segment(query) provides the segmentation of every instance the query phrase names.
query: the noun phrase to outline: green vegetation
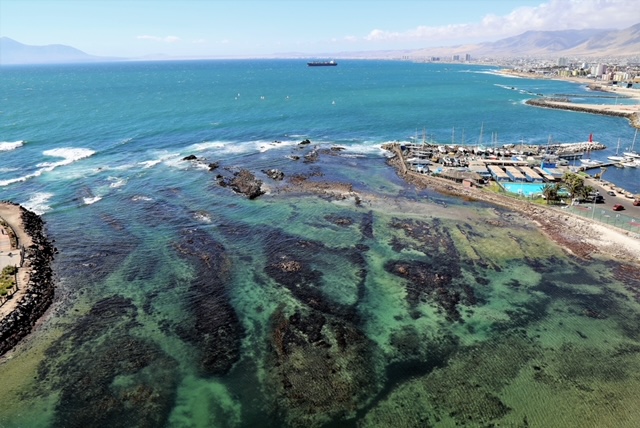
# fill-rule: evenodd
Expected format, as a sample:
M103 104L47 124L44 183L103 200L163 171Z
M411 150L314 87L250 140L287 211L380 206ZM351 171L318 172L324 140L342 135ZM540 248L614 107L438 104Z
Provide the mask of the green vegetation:
M546 184L542 189L542 194L545 199L547 204L555 203L560 200L559 195L563 187L558 183L553 184Z
M16 281L15 276L19 269L15 266L6 266L0 274L0 295L4 297L7 293L7 290L10 290L16 286Z

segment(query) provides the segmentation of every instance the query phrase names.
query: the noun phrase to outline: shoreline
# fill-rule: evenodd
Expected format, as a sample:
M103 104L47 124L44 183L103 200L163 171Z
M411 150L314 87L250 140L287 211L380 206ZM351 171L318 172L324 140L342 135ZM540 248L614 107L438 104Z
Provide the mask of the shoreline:
M36 323L47 310L52 303L55 289L51 264L56 250L46 236L44 222L39 216L19 205L6 201L0 203L0 217L12 230L17 235L18 248L13 249L22 253L23 257L18 270L20 287L0 309L0 357L13 350L18 343L31 333Z
M402 160L402 155L396 146L392 152L396 155L387 161L406 182L422 187L426 187L448 195L486 202L509 209L522 215L531 221L550 239L572 254L583 259L590 259L594 256L600 255L635 264L640 264L640 236L555 208L535 204L478 188L467 188L442 178L416 173L407 169Z

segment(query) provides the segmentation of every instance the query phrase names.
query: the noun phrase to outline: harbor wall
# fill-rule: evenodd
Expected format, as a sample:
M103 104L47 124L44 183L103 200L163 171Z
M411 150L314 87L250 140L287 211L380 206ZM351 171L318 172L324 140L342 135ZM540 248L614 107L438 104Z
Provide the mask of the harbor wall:
M620 106L614 106L608 105L604 106L585 104L574 104L566 102L561 102L543 99L532 99L526 101L526 104L538 107L558 109L564 110L619 117L623 117L628 119L633 127L640 128L640 111L625 111L624 108L630 108L632 107Z

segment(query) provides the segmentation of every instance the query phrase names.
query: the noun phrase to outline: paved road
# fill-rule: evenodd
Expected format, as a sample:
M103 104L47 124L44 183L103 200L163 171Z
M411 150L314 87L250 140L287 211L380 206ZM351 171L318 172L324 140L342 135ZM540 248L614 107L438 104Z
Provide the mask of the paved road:
M585 184L591 186L601 193L600 194L604 196L605 200L604 204L596 204L597 209L601 209L610 212L614 212L612 209L614 204L619 204L623 206L625 210L617 212L629 216L640 216L640 206L633 206L633 199L628 198L616 191L616 196L611 196L606 193L611 190L611 187L603 186L599 180L593 179L586 179Z

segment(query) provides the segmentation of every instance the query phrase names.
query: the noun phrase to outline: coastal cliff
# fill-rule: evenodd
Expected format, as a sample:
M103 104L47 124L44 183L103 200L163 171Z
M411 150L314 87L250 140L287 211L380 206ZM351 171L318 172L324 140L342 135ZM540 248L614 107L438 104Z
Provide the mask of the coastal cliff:
M24 208L19 206L21 222L24 233L30 237L32 242L29 246L24 248L24 256L23 267L28 268L28 280L25 286L26 291L9 314L0 320L0 355L4 354L14 347L31 332L38 319L43 315L53 301L55 287L52 273L51 264L56 250L46 236L44 221L36 214Z

